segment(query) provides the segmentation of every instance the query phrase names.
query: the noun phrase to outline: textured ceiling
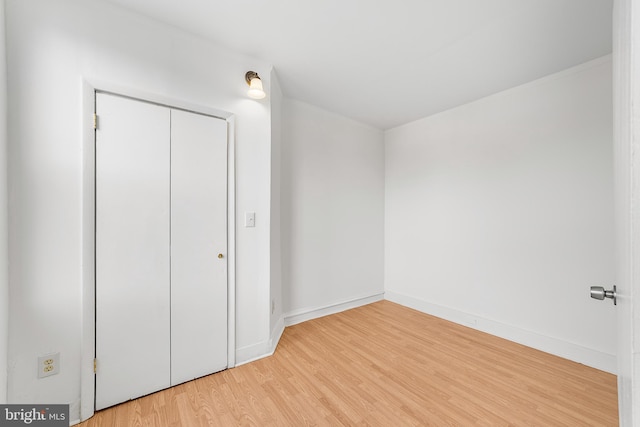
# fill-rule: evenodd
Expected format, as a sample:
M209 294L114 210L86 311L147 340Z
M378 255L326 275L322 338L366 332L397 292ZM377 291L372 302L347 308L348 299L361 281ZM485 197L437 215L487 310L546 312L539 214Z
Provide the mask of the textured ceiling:
M323 0L317 1L291 0L108 0L122 6L212 40L217 44L266 61L274 65L285 95L349 117L381 129L388 129L480 98L610 53L612 46L612 0Z

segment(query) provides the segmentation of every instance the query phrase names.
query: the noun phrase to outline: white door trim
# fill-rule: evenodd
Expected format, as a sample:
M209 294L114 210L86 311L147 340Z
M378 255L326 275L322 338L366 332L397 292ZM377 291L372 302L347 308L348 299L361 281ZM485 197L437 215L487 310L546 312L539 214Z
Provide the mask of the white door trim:
M93 125L96 91L102 91L178 109L214 116L226 120L227 124L228 151L227 164L228 182L227 189L228 213L227 231L228 247L228 275L227 279L228 293L228 334L227 338L228 360L228 369L235 366L235 352L236 302L235 298L236 280L235 201L235 116L231 113L139 91L105 82L90 82L83 79L82 98L82 161L83 165L82 184L82 288L80 394L80 416L82 422L94 415L95 409L95 379L93 362L95 354L95 172L95 133Z
M640 293L640 261L638 257L640 250L640 214L640 157L637 152L640 145L640 81L637 76L640 66L640 32L636 31L640 20L640 3L636 0L614 0L613 30L614 138L614 154L616 226L617 274L616 283L619 295L617 310L618 358L618 386L619 420L621 426L635 426L640 424L640 316L638 316L638 297Z

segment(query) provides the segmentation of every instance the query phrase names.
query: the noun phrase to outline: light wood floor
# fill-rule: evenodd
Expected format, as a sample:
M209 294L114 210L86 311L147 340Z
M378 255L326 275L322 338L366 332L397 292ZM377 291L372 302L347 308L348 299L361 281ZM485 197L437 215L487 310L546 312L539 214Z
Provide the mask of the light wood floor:
M442 425L529 426L618 426L616 376L467 328L385 301L286 328L275 354L271 357L203 378L101 411L80 426L295 426L315 425L334 426L372 425L379 426Z

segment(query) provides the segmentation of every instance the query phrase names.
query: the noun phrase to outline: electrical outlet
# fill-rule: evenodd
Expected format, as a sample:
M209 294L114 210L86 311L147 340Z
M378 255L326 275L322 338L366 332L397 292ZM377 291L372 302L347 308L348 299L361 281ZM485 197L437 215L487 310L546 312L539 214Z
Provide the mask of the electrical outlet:
M38 357L38 378L42 378L53 375L58 374L60 370L60 353L52 353Z

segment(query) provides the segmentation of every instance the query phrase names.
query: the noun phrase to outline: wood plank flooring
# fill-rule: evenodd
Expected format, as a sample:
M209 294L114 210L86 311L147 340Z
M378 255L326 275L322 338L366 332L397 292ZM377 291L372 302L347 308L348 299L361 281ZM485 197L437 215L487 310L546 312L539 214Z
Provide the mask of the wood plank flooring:
M190 382L104 410L80 425L84 427L107 426L345 426L363 425L382 426L446 425L451 426L618 426L616 376L427 315L387 301L376 303L286 328L275 354L271 357Z

